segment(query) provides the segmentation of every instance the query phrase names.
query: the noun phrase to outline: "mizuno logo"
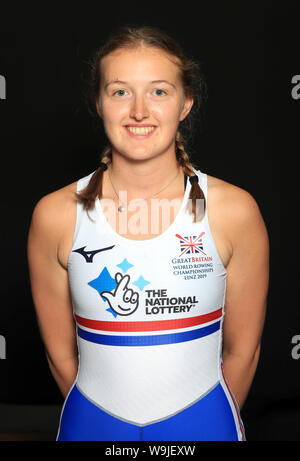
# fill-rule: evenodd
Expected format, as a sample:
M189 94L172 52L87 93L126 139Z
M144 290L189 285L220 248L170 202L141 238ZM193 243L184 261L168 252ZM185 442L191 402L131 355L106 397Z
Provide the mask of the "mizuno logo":
M95 255L96 254L100 252L112 249L115 245L111 245L113 246L106 247L101 249L89 251L85 251L86 246L80 248L75 250L72 251L75 252L76 252L82 255L85 259L87 263L92 263Z

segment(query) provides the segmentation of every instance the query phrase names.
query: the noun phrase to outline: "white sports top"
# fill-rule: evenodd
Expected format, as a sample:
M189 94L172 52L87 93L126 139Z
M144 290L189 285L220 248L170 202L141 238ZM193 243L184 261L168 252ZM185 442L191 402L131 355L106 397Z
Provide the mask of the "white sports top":
M68 262L69 281L78 334L79 368L75 383L80 391L92 402L113 416L132 423L142 425L157 421L179 411L206 394L223 380L221 367L222 331L226 285L226 270L218 254L209 226L207 211L202 221L193 223L193 216L185 211L191 186L187 180L184 197L179 210L172 224L159 236L145 240L131 240L117 233L110 225L105 216L100 199L95 201L95 208L86 213L81 204L77 203L77 216L72 248ZM199 184L207 199L207 175L198 170L194 169L199 179ZM93 173L77 181L77 192L86 187Z

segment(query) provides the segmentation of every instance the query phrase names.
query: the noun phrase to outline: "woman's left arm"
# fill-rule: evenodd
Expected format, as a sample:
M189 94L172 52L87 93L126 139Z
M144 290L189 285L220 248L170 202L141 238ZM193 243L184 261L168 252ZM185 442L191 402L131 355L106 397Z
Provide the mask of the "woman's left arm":
M265 316L269 277L269 241L266 228L258 206L253 197L244 190L234 188L233 195L227 203L233 203L228 212L227 231L231 243L232 253L230 261L227 267L227 282L225 308L225 317L223 327L223 367L225 379L233 393L240 408L243 406L250 388L257 367L260 351L260 346Z

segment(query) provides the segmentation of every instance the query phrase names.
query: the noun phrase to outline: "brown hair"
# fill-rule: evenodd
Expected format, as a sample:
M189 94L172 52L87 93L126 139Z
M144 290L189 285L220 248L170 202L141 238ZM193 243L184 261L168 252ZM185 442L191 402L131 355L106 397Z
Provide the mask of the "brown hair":
M103 57L120 48L133 48L143 45L160 49L175 57L175 61L179 68L185 96L193 96L194 103L190 112L186 118L180 124L180 130L177 131L175 140L176 152L176 157L184 172L188 176L194 176L193 167L196 168L195 164L191 162L184 146L185 140L185 136L182 132L187 132L187 138L191 137L192 125L206 96L206 86L200 70L199 64L185 56L181 47L174 39L156 27L146 26L127 26L122 27L111 35L103 46L94 55L91 62L90 102L95 107L95 100L99 95L101 74L100 76L100 62ZM102 181L103 169L100 165L92 176L87 187L76 194L77 199L83 204L84 209L88 210L94 207L95 199L102 196ZM193 214L194 222L199 219L200 214L198 211L196 219L196 199L200 199L203 204L202 210L205 210L205 196L197 181L192 181L189 199L193 202L188 211ZM112 161L112 153L110 144L100 153L100 161L109 165Z

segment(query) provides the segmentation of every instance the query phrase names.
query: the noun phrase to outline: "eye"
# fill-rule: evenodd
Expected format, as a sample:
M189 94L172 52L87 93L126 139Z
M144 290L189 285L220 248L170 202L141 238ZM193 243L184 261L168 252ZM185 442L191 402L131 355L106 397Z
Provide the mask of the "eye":
M127 92L123 89L121 89L116 91L112 94L114 95L121 96L125 96L123 95Z
M131 299L132 304L133 303L137 302L138 294L136 293L134 293Z
M161 89L155 89L154 92L156 92L157 97L158 96L163 96L165 93L166 95L166 91L165 91Z
M131 289L129 289L124 293L123 298L124 302L129 302L133 294L133 290Z

